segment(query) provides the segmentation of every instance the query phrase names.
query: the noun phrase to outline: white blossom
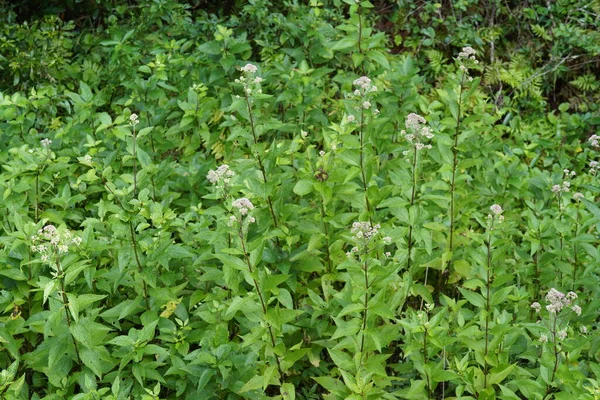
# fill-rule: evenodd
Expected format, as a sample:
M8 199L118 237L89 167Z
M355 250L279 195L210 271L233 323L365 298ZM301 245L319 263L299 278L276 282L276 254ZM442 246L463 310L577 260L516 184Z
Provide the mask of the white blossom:
M241 71L246 73L253 74L257 72L258 68L254 65L250 63L248 63L243 67L242 66Z

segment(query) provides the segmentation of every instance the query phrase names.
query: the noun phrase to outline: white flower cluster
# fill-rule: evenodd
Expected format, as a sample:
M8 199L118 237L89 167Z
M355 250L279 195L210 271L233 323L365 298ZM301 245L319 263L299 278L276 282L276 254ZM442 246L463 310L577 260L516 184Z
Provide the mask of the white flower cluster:
M52 142L53 141L47 138L45 138L40 141L41 145L45 148L49 148L49 147Z
M248 63L240 69L243 74L240 78L234 80L235 83L239 83L243 85L244 91L245 96L250 96L253 94L262 94L262 89L260 86L264 78L257 76L253 75L257 73L258 69L255 65Z
M252 74L256 73L258 70L258 68L254 65L250 63L247 63L243 68L242 66L241 71L245 73Z
M501 206L497 204L493 204L490 208L492 212L492 214L488 214L487 218L491 220L497 218L498 222L502 222L504 221L504 217L502 214L504 210L503 210Z
M243 217L248 215L249 211L251 211L255 208L251 201L247 198L240 198L232 201L232 206L238 210L241 217L238 218L237 216L233 215L229 217L228 225L231 226L239 222L241 224ZM247 220L250 224L255 222L255 218L251 216L247 216Z
M596 161L591 161L589 164L590 168L589 173L592 175L596 175L599 170L600 172L600 164Z
M370 222L354 222L351 229L351 233L354 234L354 239L357 241L368 241L375 236L380 228L379 224L372 226Z
M577 294L573 292L563 293L554 288L551 288L545 297L547 303L546 308L550 315L554 315L554 324L551 330L553 340L557 339L562 340L566 339L567 335L567 330L566 328L556 332L556 323L559 313L563 310L569 308L578 316L580 316L582 311L580 306L573 304L577 298ZM535 310L536 313L540 313L542 306L537 302L531 303L531 308ZM542 334L539 339L539 343L547 343L549 339L548 335ZM587 327L582 327L581 331L584 335L587 331Z
M239 198L241 199L234 200L232 204L233 207L238 209L241 215L247 215L248 211L254 209L254 206L250 200L246 198Z
M585 197L581 192L577 192L573 194L573 199L578 202L585 198Z
M475 58L476 51L472 47L466 46L468 47L463 47L456 60L459 62L459 68L464 74L468 74L468 68L470 63L477 64L480 62ZM471 77L466 78L470 81L474 79Z
M402 130L401 135L405 137L407 141L408 141L414 145L415 150L430 149L432 148L431 144L424 144L425 139L431 140L434 136L430 128L426 124L426 120L421 116L415 113L411 113L406 117L405 126L408 131ZM408 155L408 151L404 151L404 156Z
M217 188L221 188L225 187L229 184L231 179L235 174L229 167L228 165L224 164L220 166L215 170L209 170L208 175L207 173L207 178L211 184L216 185Z
M461 52L459 53L458 58L459 60L468 59L475 61L476 61L476 57L475 56L476 52L472 47L468 46L464 47L463 47Z
M570 190L570 182L568 181L564 181L561 186L557 184L552 186L552 189L551 189L553 193L558 194L565 192L569 192Z
M139 118L137 114L133 113L132 113L129 118L130 122L130 125L134 127L139 123Z
M373 85L371 79L366 76L362 76L353 81L353 84L356 88L353 93L348 97L360 97L360 108L367 110L372 108L372 104L367 98L370 93L378 92L377 86ZM347 118L347 122L354 122L355 117L350 114ZM374 115L380 114L378 108L373 110Z
M577 299L577 294L571 291L566 294L563 293L552 287L544 299L549 303L546 307L546 310L551 314L556 314L560 313L563 309L568 307L579 316L581 313L581 308L576 305L572 305L573 301Z
M73 236L70 231L67 230L61 233L54 225L47 225L38 231L37 235L32 236L32 245L31 250L41 254L41 261L49 261L51 255L56 253L61 254L66 253L70 245L77 245L81 244L81 238L77 236Z
M377 86L373 85L371 79L366 76L362 76L353 81L353 85L357 87L354 93L355 96L365 95L369 93L378 91Z
M553 185L551 191L555 194L559 195L562 193L570 192L570 188L571 184L569 180L575 176L576 175L575 171L571 171L567 169L564 169L563 172L564 176L562 184L558 185L560 184Z
M591 146L596 148L600 148L600 136L594 134L587 140L590 142Z

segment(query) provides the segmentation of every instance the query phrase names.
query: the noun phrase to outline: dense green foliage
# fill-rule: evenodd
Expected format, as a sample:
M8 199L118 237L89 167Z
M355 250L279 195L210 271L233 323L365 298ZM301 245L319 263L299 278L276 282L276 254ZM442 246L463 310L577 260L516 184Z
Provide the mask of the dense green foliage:
M600 3L570 0L541 3L501 1L395 2L336 0L285 1L253 0L229 2L210 10L204 1L142 0L127 2L96 0L77 7L78 1L49 2L45 10L22 1L3 5L0 23L0 399L19 399L600 399L600 338L598 332L600 240L598 128Z

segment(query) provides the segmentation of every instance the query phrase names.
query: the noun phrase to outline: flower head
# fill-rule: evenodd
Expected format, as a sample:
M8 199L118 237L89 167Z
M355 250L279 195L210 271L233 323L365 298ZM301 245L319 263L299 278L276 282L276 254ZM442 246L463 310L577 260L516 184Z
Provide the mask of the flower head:
M351 233L354 234L354 239L357 241L363 241L367 242L376 235L380 228L379 224L372 226L370 222L354 222L351 229Z
M74 236L69 230L60 231L53 225L47 225L38 230L37 234L31 238L32 242L31 250L34 252L40 253L42 261L49 261L51 254L62 254L68 252L69 246L73 245L77 246L81 244L82 240L79 236Z
M132 126L136 126L139 122L139 118L137 114L133 113L132 113L129 118L131 127Z
M254 64L248 63L246 65L240 68L243 74L242 76L234 81L236 83L241 83L243 86L244 95L248 97L255 93L259 94L263 92L260 85L263 81L263 77L253 75L257 73L258 69Z
M40 142L43 147L48 148L52 142L53 141L47 138L45 138L40 141Z
M232 204L233 207L238 209L241 215L245 215L247 214L249 210L253 210L254 206L249 199L245 198L239 198L241 199L234 200Z
M591 146L596 148L600 148L600 136L594 134L587 140L589 141Z
M405 126L408 131L401 131L401 133L407 140L409 142L413 144L415 150L428 149L432 148L430 144L424 144L425 140L432 139L434 136L429 127L425 125L426 121L423 117L415 113L411 113L406 117Z
M250 63L247 63L246 65L241 68L241 71L245 73L252 74L256 73L258 69L256 66Z
M215 170L209 170L208 175L207 173L207 178L211 184L216 185L217 188L224 188L229 184L231 179L235 174L229 167L228 165L224 164L220 166Z
M503 213L503 210L501 206L497 204L493 204L490 208L490 209L495 215L499 215Z

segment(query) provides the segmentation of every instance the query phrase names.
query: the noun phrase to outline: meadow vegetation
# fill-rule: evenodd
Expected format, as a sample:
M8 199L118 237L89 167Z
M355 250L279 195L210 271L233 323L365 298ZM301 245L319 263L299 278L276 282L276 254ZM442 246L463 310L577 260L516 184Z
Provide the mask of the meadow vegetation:
M201 0L117 0L26 2L0 2L0 398L8 400L311 399L530 399L600 399L600 246L600 132L600 32L600 3L596 0L519 1L489 0L428 1L280 0L238 0L218 4Z

